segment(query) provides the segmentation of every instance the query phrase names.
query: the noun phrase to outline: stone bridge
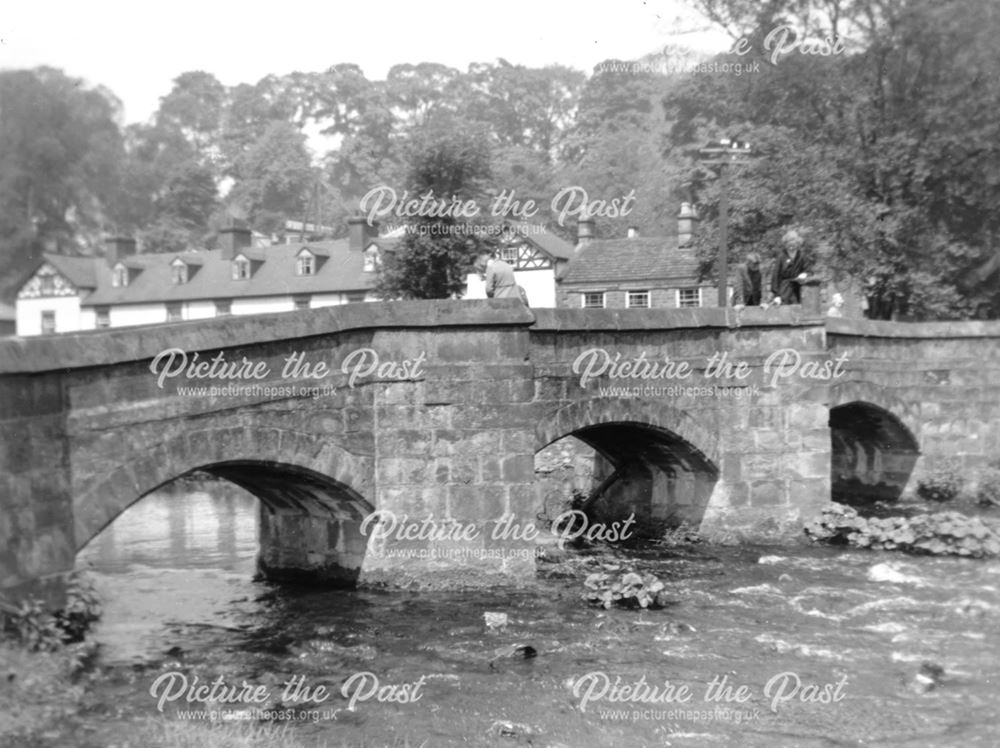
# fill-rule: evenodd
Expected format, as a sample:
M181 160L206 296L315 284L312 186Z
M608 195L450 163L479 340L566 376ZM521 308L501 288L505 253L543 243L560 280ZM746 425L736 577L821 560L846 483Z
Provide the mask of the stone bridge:
M594 508L603 521L622 520L630 511L648 524L688 521L704 531L755 540L788 539L832 500L897 497L940 460L956 459L969 469L1000 457L1000 322L914 324L832 319L806 315L801 309L735 310L528 310L513 300L368 304L0 342L0 591L11 597L72 569L76 553L134 501L195 469L232 481L258 497L261 505L260 568L272 578L317 578L340 583L439 584L525 578L534 570L534 524L543 498L535 484L534 455L545 446L571 434L595 449L607 467ZM377 510L381 525L363 522Z

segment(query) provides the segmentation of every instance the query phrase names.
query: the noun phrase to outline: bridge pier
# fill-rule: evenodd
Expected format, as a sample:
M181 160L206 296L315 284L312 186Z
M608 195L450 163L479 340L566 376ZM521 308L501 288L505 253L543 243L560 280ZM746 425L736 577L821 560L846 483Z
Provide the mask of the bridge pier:
M72 569L76 552L137 499L193 470L208 470L249 490L263 503L260 566L267 575L337 583L445 587L524 581L534 574L534 523L542 507L534 487L534 453L564 436L575 435L599 451L632 482L610 490L600 509L611 522L624 508L656 520L687 520L704 533L786 542L831 502L831 483L846 478L903 492L945 459L971 472L1000 457L1000 324L983 322L910 324L821 318L797 308L744 310L737 325L728 309L658 310L529 310L517 301L375 303L371 304L36 338L0 340L0 593L8 600L48 584L57 596L59 576ZM264 372L259 378L212 381L192 365L159 377L154 362L166 351L248 363ZM651 361L689 366L689 376L646 375ZM843 373L833 375L832 361L843 360Z
M518 535L535 520L533 425L534 391L527 324L470 328L461 330L397 331L386 332L376 339L379 347L405 359L427 358L420 381L388 383L371 390L375 458L374 501L377 511L368 528L369 545L360 581L376 585L449 587L526 580L534 574L534 543Z
M258 569L265 578L276 581L287 581L297 583L316 583L349 587L357 585L366 554L367 540L361 529L361 521L353 519L334 520L302 514L276 511L262 505L260 515Z

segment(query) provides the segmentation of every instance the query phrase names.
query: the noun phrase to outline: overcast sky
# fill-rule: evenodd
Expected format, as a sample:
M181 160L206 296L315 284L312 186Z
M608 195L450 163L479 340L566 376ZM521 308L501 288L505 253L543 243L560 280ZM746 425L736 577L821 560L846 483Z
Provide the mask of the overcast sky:
M127 122L147 120L178 74L192 70L211 71L223 84L252 83L269 74L322 70L341 62L358 63L370 79L382 79L392 65L400 63L439 62L464 70L470 62L494 62L499 56L515 64L537 66L558 63L589 72L595 64L609 58L633 59L659 50L668 43L720 51L729 47L726 37L718 31L695 31L708 27L682 0L620 0L614 3L546 2L542 0L505 0L495 3L361 0L347 4L298 0L265 3L192 0L147 3L140 0L9 0L0 16L0 69L50 66L109 88L124 102Z

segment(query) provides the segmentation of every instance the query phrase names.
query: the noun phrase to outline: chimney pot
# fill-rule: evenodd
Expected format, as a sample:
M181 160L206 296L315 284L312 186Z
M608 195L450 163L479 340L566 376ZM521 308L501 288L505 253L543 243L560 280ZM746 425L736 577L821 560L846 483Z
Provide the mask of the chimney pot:
M630 226L628 229L627 234L628 239L634 239L639 238L639 232L638 228L634 226Z
M594 223L592 219L588 217L586 218L580 218L577 223L577 241L576 250L578 251L588 244L592 240L594 232Z
M678 213L678 246L687 246L691 241L695 232L699 219L693 206L688 202L683 202Z

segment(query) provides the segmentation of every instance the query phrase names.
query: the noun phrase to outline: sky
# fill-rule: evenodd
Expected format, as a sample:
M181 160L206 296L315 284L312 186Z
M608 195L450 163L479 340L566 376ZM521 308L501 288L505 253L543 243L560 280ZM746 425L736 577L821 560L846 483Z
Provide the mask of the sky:
M472 62L495 62L498 58L532 67L560 63L589 73L595 64L609 58L635 59L672 44L723 52L731 43L722 32L713 29L682 0L623 0L594 3L508 0L498 3L363 0L349 3L290 0L268 3L179 0L154 3L113 0L11 0L0 16L0 70L48 66L110 89L123 102L125 122L147 121L180 73L197 69L212 73L224 84L252 83L269 74L324 70L337 63L358 63L370 80L382 79L395 63L439 62L464 70Z

